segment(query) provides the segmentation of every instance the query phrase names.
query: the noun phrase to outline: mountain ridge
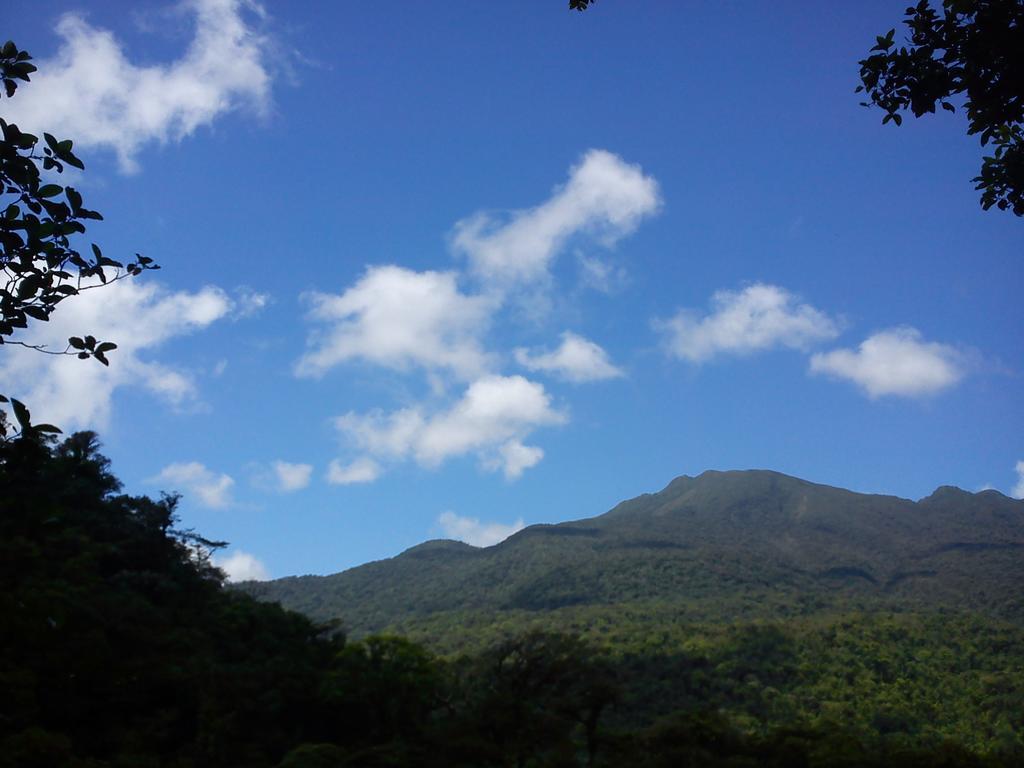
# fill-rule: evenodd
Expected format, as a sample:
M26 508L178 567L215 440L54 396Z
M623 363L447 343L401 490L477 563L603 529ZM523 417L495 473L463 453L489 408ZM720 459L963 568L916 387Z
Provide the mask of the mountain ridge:
M320 620L339 620L355 635L397 628L444 614L523 612L536 617L569 608L654 604L671 607L694 620L753 618L805 614L847 607L890 610L943 609L976 611L1017 622L1024 621L1024 564L1024 503L993 491L971 492L945 485L917 501L884 494L864 494L797 478L770 470L710 470L696 476L680 475L659 491L624 500L601 515L559 523L530 525L494 546L479 548L455 540L431 539L391 557L326 576L291 577L239 587L263 599L275 600Z

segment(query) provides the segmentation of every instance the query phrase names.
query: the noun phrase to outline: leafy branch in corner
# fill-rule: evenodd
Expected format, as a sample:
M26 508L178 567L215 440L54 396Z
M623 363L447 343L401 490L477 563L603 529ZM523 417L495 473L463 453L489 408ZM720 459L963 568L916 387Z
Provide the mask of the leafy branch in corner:
M993 154L984 157L980 174L972 179L981 194L981 205L986 211L993 206L1024 217L1024 0L943 0L941 13L932 8L928 0L922 1L906 9L904 22L909 36L904 45L897 45L895 29L876 37L876 44L860 64L861 84L856 90L869 96L863 106L879 106L885 113L882 122L902 125L903 113L908 110L916 117L935 112L937 106L952 113L957 110L953 100L960 96L968 119L968 135L980 134L981 146L993 145Z
M66 165L84 171L84 163L74 154L72 140L60 140L44 131L43 141L0 118L0 345L14 345L53 355L74 355L81 359L93 358L109 366L107 354L118 347L114 342L99 341L91 335L69 337L64 350L51 350L42 345L9 338L32 321L47 322L58 305L69 297L159 268L152 259L139 255L127 264L106 257L95 243L85 256L73 245L72 237L86 233L86 221L103 219L100 213L85 207L82 196L75 188L52 182L53 175L63 173ZM36 69L29 54L8 40L0 49L0 80L3 97L10 99ZM31 425L29 410L20 401L0 395L0 404L8 405L20 429L12 431L7 413L0 408L0 442L11 436L40 437L61 431L51 425Z
M82 359L92 357L107 366L106 353L116 348L112 342L98 342L91 336L71 337L64 351L48 351L45 347L7 339L19 329L26 328L30 320L46 322L60 302L85 290L104 286L158 267L151 259L137 254L135 260L125 264L106 257L95 243L84 256L72 243L73 236L86 233L86 221L103 219L99 213L84 206L82 195L71 186L63 186L44 179L44 174L63 173L66 166L84 170L84 163L73 153L73 143L44 132L42 145L38 137L0 119L0 302L0 344L15 344L51 354L73 354ZM36 68L30 62L31 56L9 41L0 50L0 79L8 99Z

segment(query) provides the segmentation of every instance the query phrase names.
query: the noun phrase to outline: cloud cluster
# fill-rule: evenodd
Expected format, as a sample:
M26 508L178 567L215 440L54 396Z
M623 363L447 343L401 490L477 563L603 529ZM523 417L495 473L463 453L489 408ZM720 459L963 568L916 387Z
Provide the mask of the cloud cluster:
M452 236L453 249L468 259L471 270L489 285L510 286L534 282L546 277L551 263L572 236L582 233L592 234L608 245L633 231L643 218L656 212L661 204L657 182L637 166L628 164L612 153L601 150L589 150L580 163L571 169L568 182L537 207L513 213L504 220L487 213L478 213L457 223Z
M154 281L126 279L94 290L86 290L60 304L49 322L35 322L17 336L17 341L63 351L70 336L93 335L98 339L119 345L110 355L111 364L108 368L94 361L48 355L15 346L8 347L0 360L0 377L5 383L5 390L31 403L35 417L67 429L92 427L104 429L109 422L113 392L120 387L138 385L178 407L198 398L195 383L188 372L151 359L158 348L170 339L194 333L231 314L235 304L221 288L206 287L194 292L167 290Z
M349 413L335 420L336 427L360 449L374 456L394 460L411 458L424 467L437 467L449 458L470 454L476 454L485 468L503 471L507 478L516 478L527 468L536 464L544 454L540 448L524 445L522 441L537 428L565 423L566 416L552 406L550 397L541 385L519 376L487 375L471 383L459 400L446 410L427 415L421 407L406 408L387 414L376 412L365 415Z
M236 550L230 554L222 556L218 555L213 558L213 564L225 572L228 582L238 582L254 580L261 581L269 579L270 575L268 570L262 562L252 554L240 550Z
M439 515L438 522L446 537L462 541L476 547L487 547L499 543L525 527L523 519L519 518L511 526L498 523L483 523L477 518L459 516L450 510Z
M320 376L334 366L353 360L363 360L392 369L407 370L413 367L447 370L461 378L469 378L482 372L487 366L488 358L481 346L480 337L486 331L494 303L485 297L465 295L459 291L456 275L451 272L417 272L397 266L372 267L350 288L339 295L316 293L307 297L312 307L309 318L320 325L318 331L311 335L306 354L297 362L296 371L300 376Z
M195 15L195 36L180 59L168 64L141 66L129 61L121 44L110 31L94 28L81 16L71 12L61 17L56 29L63 41L55 58L38 62L38 71L7 107L7 120L31 132L46 130L61 138L71 137L79 147L102 147L115 151L123 171L135 171L137 154L145 143L182 139L226 112L245 106L261 112L268 103L271 77L266 65L268 43L249 22L264 12L254 0L187 0L184 5Z
M955 385L964 375L960 354L952 347L940 343L924 341L919 331L908 326L881 331L865 339L856 350L846 348L813 355L810 362L810 371L852 381L872 399L888 395L917 396L932 394Z
M675 357L694 363L701 363L721 354L743 354L780 347L804 349L815 343L838 336L837 323L822 311L803 303L783 288L773 285L757 283L738 291L719 290L712 297L712 312L702 317L690 310L682 310L669 320L655 323L665 336L668 351Z
M348 464L336 459L327 469L327 482L340 485L374 481L384 471L379 461L411 459L425 467L436 467L451 457L475 454L484 468L514 479L543 459L543 449L522 442L537 427L564 423L566 415L553 407L543 387L520 376L500 376L501 357L485 349L484 336L513 296L526 305L530 298L511 290L531 286L533 300L543 305L552 264L573 237L585 234L610 247L661 206L657 181L610 152L591 149L570 171L568 181L539 206L500 219L482 212L456 223L451 241L453 251L467 259L470 273L479 280L475 295L461 290L458 272L414 271L397 265L371 266L353 285L340 294L315 293L308 296L310 321L316 325L294 370L298 376L318 377L340 364L359 361L403 372L418 370L426 373L436 395L445 393L448 378L467 385L461 397L446 408L414 406L387 413L347 414L336 420L337 428L365 454ZM623 376L599 344L567 331L555 350L515 349L513 356L521 366L576 383ZM603 286L611 281L610 268L593 269Z
M164 468L157 476L151 479L150 483L164 483L172 485L165 490L179 492L192 497L203 506L214 509L222 509L233 505L231 491L235 481L227 474L217 473L198 462L189 462L185 463L173 463Z
M738 291L721 290L712 295L712 311L703 316L685 308L667 321L655 321L655 326L664 335L666 351L673 357L699 364L724 354L740 355L782 347L808 352L812 346L835 338L839 333L839 323L823 311L800 301L796 296L779 286L757 283ZM919 331L910 327L897 327L878 332L863 341L857 349L842 348L810 355L809 372L852 381L871 399L887 396L917 397L939 392L957 384L967 372L965 355L949 345L924 341Z
M531 352L525 348L517 348L514 353L516 361L528 370L546 372L568 381L576 383L616 378L624 375L622 371L611 363L605 350L595 343L574 333L566 331L562 335L562 343L556 350L545 352Z

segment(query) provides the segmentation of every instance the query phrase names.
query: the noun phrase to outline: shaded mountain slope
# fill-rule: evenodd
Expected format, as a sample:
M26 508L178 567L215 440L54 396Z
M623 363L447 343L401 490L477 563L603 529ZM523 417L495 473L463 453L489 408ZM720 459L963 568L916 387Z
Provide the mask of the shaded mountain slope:
M429 541L397 556L328 576L294 577L243 587L262 599L274 600L321 620L336 619L356 635L452 614L465 618L473 614L532 613L600 606L657 608L694 622L802 615L840 609L947 609L976 611L1024 623L1024 503L990 490L975 494L945 486L918 502L888 496L857 493L762 470L705 473L677 478L661 491L626 501L598 517L554 525L532 525L494 547L480 549L454 541Z

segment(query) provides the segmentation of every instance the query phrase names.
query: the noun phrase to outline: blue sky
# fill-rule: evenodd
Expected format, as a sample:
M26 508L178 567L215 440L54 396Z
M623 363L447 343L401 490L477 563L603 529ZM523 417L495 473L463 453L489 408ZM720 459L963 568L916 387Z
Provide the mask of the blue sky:
M7 348L0 362L2 388L66 430L95 428L130 492L180 491L182 525L232 543L220 559L235 577L334 572L442 535L492 543L521 525L591 516L682 475L711 469L766 468L857 490L918 498L945 484L1024 495L1023 224L1012 215L981 211L971 183L982 153L960 113L882 127L879 113L858 106L856 64L879 34L898 24L905 2L834 4L599 2L585 14L569 13L560 0L507 3L72 2L7 0L8 35L33 54L40 71L0 112L23 128L73 138L88 170L69 179L106 218L87 235L115 259L143 252L163 270L73 299L23 338L46 344L85 332L120 343L109 367Z

